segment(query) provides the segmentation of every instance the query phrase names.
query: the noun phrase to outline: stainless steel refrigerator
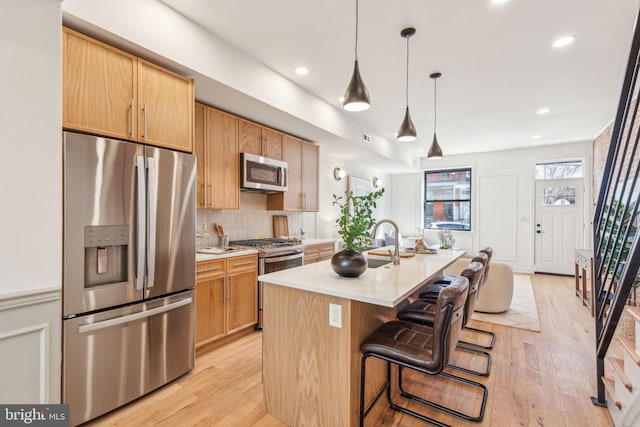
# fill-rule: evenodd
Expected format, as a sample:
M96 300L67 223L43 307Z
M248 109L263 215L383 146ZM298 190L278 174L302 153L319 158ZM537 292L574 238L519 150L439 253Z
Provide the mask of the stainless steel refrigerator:
M195 159L192 155L133 143L64 131L64 258L63 283L63 402L69 404L72 426L92 419L151 391L191 370L195 359L195 191L196 176Z

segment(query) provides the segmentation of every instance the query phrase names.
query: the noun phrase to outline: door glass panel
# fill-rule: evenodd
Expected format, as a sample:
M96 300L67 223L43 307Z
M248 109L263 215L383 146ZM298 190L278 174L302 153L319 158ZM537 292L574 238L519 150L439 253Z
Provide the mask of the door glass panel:
M576 205L576 186L563 186L559 187L553 186L555 187L544 187L542 197L542 206L561 206Z

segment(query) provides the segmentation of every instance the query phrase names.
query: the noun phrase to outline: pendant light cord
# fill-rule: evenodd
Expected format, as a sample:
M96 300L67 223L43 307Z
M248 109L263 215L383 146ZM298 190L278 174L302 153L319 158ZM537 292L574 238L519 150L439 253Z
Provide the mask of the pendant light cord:
M406 103L407 109L408 107L408 88L409 68L409 40L410 36L406 36L407 41L407 45L406 52L407 50L406 67L406 89L405 93Z
M437 78L434 78L434 136L436 132L437 114L437 109L436 105L437 95Z
M355 30L356 28L355 47L355 59L357 62L358 58L358 48L357 50L358 44L358 29L359 13L358 6L359 2L360 1L356 0L356 25Z

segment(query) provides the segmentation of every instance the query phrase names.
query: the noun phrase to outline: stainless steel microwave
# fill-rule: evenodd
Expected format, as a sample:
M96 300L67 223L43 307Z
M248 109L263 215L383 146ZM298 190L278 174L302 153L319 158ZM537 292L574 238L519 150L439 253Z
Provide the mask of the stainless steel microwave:
M240 186L242 190L269 193L274 193L287 191L287 163L283 161L272 159L249 153L240 153L240 165L241 181Z

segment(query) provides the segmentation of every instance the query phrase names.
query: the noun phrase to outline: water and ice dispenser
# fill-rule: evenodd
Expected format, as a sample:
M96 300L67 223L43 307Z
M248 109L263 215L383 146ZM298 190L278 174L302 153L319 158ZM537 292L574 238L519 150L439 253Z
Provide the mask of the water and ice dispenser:
M90 288L95 286L121 283L128 281L128 252L130 244L129 239L129 225L117 225L115 226L85 226L84 233L84 249L85 253L84 264L85 288Z

